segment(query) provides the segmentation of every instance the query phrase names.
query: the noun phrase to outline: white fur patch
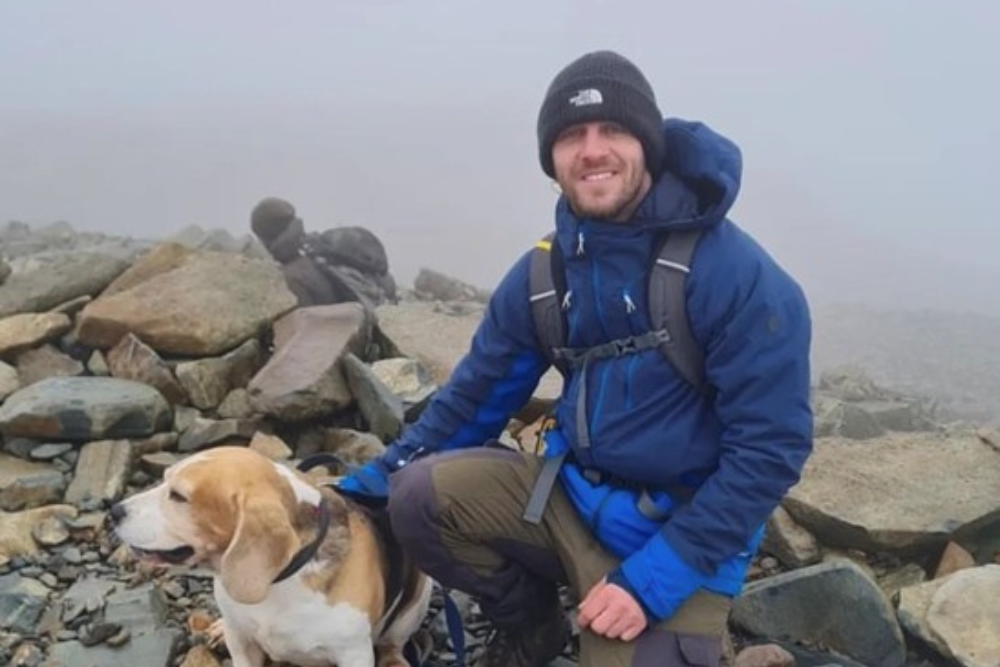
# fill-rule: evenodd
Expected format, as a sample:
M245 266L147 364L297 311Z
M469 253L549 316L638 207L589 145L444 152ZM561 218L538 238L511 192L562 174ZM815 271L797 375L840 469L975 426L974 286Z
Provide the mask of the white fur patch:
M319 490L303 481L293 472L283 465L277 463L273 463L278 472L289 482L299 502L312 505L319 505L322 496Z
M373 665L372 628L365 613L345 603L330 606L324 595L306 586L297 576L271 587L267 597L260 603L252 605L240 604L231 599L217 579L214 591L218 605L226 624L227 642L256 644L275 661L287 662L305 667L328 667L332 664L347 667Z

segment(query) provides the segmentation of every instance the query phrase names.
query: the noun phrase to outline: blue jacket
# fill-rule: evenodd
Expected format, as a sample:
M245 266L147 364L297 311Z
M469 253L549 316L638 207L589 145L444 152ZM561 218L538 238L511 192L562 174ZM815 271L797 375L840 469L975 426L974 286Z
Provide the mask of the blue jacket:
M569 495L605 545L622 558L622 565L608 578L632 591L654 620L669 617L687 597L701 587L736 594L763 525L789 487L796 483L811 448L812 418L809 402L810 319L803 291L753 239L725 217L739 189L741 158L737 146L700 123L666 120L666 167L628 224L576 218L564 198L556 206L556 242L561 245L569 293L568 345L583 348L650 331L646 305L646 277L658 235L667 230L695 226L704 228L686 284L689 318L694 335L705 351L706 375L714 393L706 399L679 377L658 350L593 362L587 373L587 418L592 446L576 447L577 372L567 380L556 409L558 439L572 449L579 464L656 490L683 484L696 490L690 502L676 503L669 519L642 532L640 541L614 540L615 521L602 525L606 513L628 512L602 500L596 515L575 468L565 469L561 479ZM383 460L392 468L418 454L475 446L497 436L532 393L549 364L537 341L529 302L528 253L515 264L496 289L467 354L417 424L389 448Z

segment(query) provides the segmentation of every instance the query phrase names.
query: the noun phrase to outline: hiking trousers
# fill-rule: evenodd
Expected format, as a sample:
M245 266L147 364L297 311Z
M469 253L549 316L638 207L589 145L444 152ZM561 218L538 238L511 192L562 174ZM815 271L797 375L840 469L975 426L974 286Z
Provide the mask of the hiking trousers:
M419 567L443 585L476 596L485 615L500 628L513 629L538 622L540 613L552 613L558 603L557 583L568 584L579 600L620 562L604 549L583 523L560 485L556 484L539 525L524 522L522 514L543 461L535 455L500 448L484 447L437 454L419 459L391 476L389 511L394 533ZM580 664L584 667L713 667L719 664L732 599L702 590L690 598L672 617L648 629L632 642L608 639L583 629L580 638Z

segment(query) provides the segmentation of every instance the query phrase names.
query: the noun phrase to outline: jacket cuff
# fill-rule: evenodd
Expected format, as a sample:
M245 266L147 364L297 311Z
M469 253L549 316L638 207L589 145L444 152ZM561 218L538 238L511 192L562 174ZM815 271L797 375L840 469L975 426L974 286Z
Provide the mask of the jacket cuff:
M684 561L659 533L650 538L644 547L622 562L618 570L627 584L624 588L632 593L648 611L647 615L657 622L665 620L674 614L687 599L703 586L707 578L696 569Z

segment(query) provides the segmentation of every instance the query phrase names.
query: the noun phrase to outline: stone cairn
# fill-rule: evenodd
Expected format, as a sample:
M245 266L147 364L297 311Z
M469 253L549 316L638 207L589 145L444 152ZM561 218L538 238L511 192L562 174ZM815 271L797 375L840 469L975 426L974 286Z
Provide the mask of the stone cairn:
M314 452L332 452L355 464L375 456L426 406L466 349L488 293L425 269L404 301L369 313L356 303L298 309L276 266L250 241L192 228L162 243L76 233L65 223L37 230L13 222L0 229L0 664L14 667L116 665L207 667L229 664L224 647L208 647L204 631L216 617L209 574L200 570L158 570L137 562L107 534L103 521L111 503L156 483L166 467L196 451L225 444L247 445L289 465ZM727 665L996 666L1000 663L1000 438L993 432L964 425L939 425L927 404L878 387L856 370L824 374L814 389L818 439L802 478L768 522L767 536L731 617ZM559 390L550 380L503 434L510 447L534 448L538 418ZM425 629L434 647L430 665L449 665L454 660L437 595ZM459 595L470 649L477 650L487 629L474 602ZM555 664L574 664L573 646ZM564 590L567 611L576 601Z

